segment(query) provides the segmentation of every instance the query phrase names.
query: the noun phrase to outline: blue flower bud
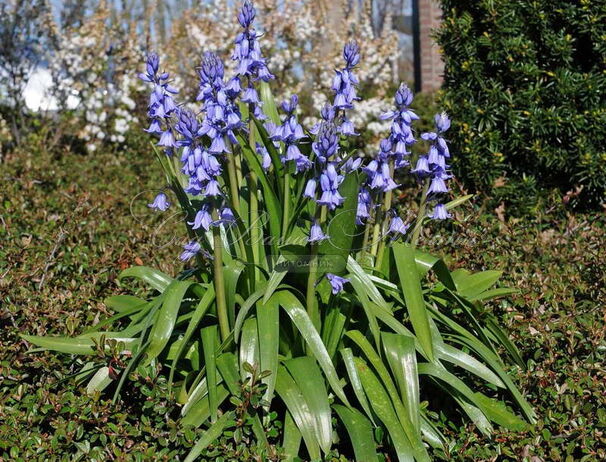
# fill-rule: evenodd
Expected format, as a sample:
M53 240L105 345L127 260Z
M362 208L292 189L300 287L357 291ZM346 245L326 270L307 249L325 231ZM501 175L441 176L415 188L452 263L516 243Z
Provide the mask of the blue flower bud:
M241 9L238 14L238 20L240 24L244 28L248 28L251 26L256 14L255 9L250 1L246 0L243 4Z
M355 67L359 63L360 59L360 52L358 44L354 41L349 41L345 46L343 52L343 57L346 63L347 70Z

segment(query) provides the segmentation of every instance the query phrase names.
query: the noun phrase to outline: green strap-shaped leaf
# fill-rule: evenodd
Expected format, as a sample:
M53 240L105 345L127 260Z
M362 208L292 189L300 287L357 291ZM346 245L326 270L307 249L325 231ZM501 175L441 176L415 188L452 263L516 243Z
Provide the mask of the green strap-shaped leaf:
M485 301L503 297L514 294L520 293L520 290L511 288L502 287L484 291L477 295L468 297L472 301Z
M528 425L516 415L509 411L503 402L491 398L486 396L481 393L476 392L475 395L476 399L481 405L483 411L489 419L501 426L516 431L523 431L527 429Z
M66 337L55 337L20 335L23 339L41 348L68 354L87 355L95 353L95 343L91 337L86 338L78 337L74 338ZM138 339L134 338L111 337L115 340L124 343L126 348L131 348L137 343Z
M260 94L261 101L263 102L263 112L269 117L272 122L276 124L280 124L281 122L280 118L274 98L269 83L262 81L259 82Z
M354 275L360 279L366 289L369 298L375 303L386 310L390 311L389 307L377 288L369 276L366 272L353 257L349 256L347 262L347 269Z
M373 424L375 423L365 394L355 365L353 353L350 348L345 348L340 350L350 381L352 387L356 396L367 416L372 420Z
M463 336L452 336L451 339L456 339L462 344L470 348L474 351L492 367L495 372L499 377L530 423L536 423L536 414L533 408L523 396L514 383L507 372L503 368L498 358L491 350L484 346L481 342L473 340Z
M452 290L456 287L451 273L442 259L427 253L415 249L415 262L419 278L423 278L429 270L433 270L440 281L448 288Z
M248 165L256 174L261 184L268 216L271 241L270 242L274 255L278 255L278 244L281 234L282 208L278 200L270 182L265 172L262 168L258 156L241 136L237 136L241 147L241 151L246 159Z
M158 291L163 292L174 279L159 270L144 266L135 266L122 271L119 276L119 279L130 278L130 277L139 279L145 282Z
M267 303L263 304L258 303L256 308L259 349L260 371L270 371L270 374L262 379L262 382L266 384L267 388L263 398L269 402L273 396L278 366L279 338L279 308L278 304L274 299L270 299Z
M469 195L462 196L454 199L446 203L445 206L447 210L451 210L461 205L471 199L475 195L471 194L467 194Z
M432 363L423 363L418 365L419 374L430 375L438 379L448 386L454 388L466 399L472 404L478 408L491 420L507 428L514 430L518 430L526 428L526 424L516 416L507 410L503 404L489 398L478 392L473 392L464 382L444 368Z
M238 281L245 266L241 261L236 260L232 260L229 264L225 265L223 269L224 270L225 290L227 308L230 325L233 325L235 318L235 302L236 298Z
M226 413L213 424L211 426L202 436L193 447L185 459L185 462L193 462L202 452L205 449L222 434L226 427L233 425L234 412L232 411Z
M313 358L309 357L299 357L286 361L284 363L302 394L314 419L314 426L316 438L323 452L329 453L332 441L331 411L325 384L319 368Z
M358 299L362 306L368 320L369 325L376 347L380 349L380 332L379 327L374 311L370 305L370 302L366 294L366 287L357 276L352 274L349 277L350 282L356 294Z
M284 435L282 444L284 451L285 461L292 462L298 454L301 441L301 434L290 412L286 409L284 421Z
M492 384L498 387L504 388L505 386L500 378L487 366L463 351L445 343L434 319L430 318L430 326L432 333L436 354L438 358L445 361L458 366L470 372Z
M238 368L237 359L234 353L228 352L220 355L216 360L216 366L224 382L232 395L237 395L241 391L239 386L240 378L238 372Z
M322 326L322 339L331 358L333 358L339 346L343 336L346 322L347 322L347 316L340 311L338 307L334 306L329 311L328 315L326 315L325 320Z
M302 436L311 459L314 460L320 459L320 450L315 431L315 420L307 403L301 391L284 366L279 366L276 384L276 392L279 394L293 418Z
M382 384L386 389L401 425L404 429L408 440L412 445L416 452L419 452L423 446L420 437L420 432L415 427L409 417L409 413L401 400L394 383L383 361L367 339L359 331L351 330L346 334L350 339L354 341L368 359L377 372Z
M114 325L115 322L128 316L132 318L131 324L137 323L148 315L149 312L154 310L161 305L164 299L164 293L163 293L153 298L147 303L142 306L134 306L127 308L116 314L99 322L85 331L85 334L101 331L104 328L108 326Z
M217 333L218 331L217 325L212 325L201 329L201 336L205 365L208 387L208 392L211 421L213 422L217 419L218 404L217 389L216 385L217 381L216 356Z
M192 283L188 281L177 281L175 280L166 288L164 301L151 330L149 340L149 346L146 353L147 355L146 364L150 364L164 349L167 345L174 328L184 295Z
M270 277L267 284L263 298L263 303L267 303L284 278L288 272L286 268L282 268L281 265L287 261L281 254L276 263L276 269L272 270Z
M356 367L360 376L364 389L374 411L387 430L391 438L399 462L413 462L415 459L415 453L404 431L393 407L389 396L380 382L368 366L361 360L356 358ZM420 460L430 460L421 456Z
M169 377L169 390L172 385L174 375L177 363L181 357L188 343L208 309L211 305L215 298L214 285L209 285L203 296L200 300L190 320L182 341L178 349L172 362Z
M345 179L339 188L339 192L345 199L342 207L337 210L334 216L329 222L327 228L327 233L331 238L321 242L319 249L319 253L324 256L322 259L329 269L328 272L335 273L340 273L345 271L348 257L349 257L356 229L356 217L358 198L358 191L360 182L358 172L353 172L346 175Z
M448 334L449 340L454 341L469 348L477 354L486 364L490 365L492 369L499 377L521 409L524 414L530 423L536 423L536 414L534 410L521 394L505 370L501 359L487 346L477 339L473 334L456 322L430 305L427 306L434 318L442 323L457 334Z
M405 244L397 242L393 246L393 253L408 313L417 339L430 361L434 360L433 344L429 324L428 314L426 310L420 280L416 268L414 256L415 252L413 248Z
M418 433L420 434L420 407L419 386L415 347L415 343L412 337L402 335L387 333L382 333L383 346L385 354L393 374L399 387L403 402L408 412L410 420Z
M245 302L241 305L238 311L234 325L234 338L236 343L238 343L242 327L250 310L255 304L264 294L266 289L265 283L261 284L259 289L249 296Z
M487 437L491 436L494 430L490 421L482 411L482 410L467 400L458 390L443 386L444 389L449 393L481 432L481 433Z
M313 354L336 395L341 399L344 404L349 405L348 401L331 359L324 345L318 332L314 326L310 318L300 302L293 294L284 290L275 293L274 296L279 304L284 309L295 325L308 345L310 350Z
M128 311L130 313L134 313L143 308L148 302L141 298L129 295L116 295L108 297L104 300L104 304L110 309L120 313L124 311Z
M93 395L94 393L103 391L113 381L110 375L110 371L109 367L105 366L97 371L93 376L87 385L87 395Z
M444 435L439 431L434 423L423 413L421 415L421 431L423 435L424 440L428 442L432 447L437 448L444 450L447 445L447 441Z
M356 461L373 462L378 462L378 456L376 452L376 444L374 439L373 428L369 420L361 413L355 409L339 405L333 405L335 410L344 424L349 435L354 451Z
M208 388L205 373L205 367L197 374L197 378L191 386L188 394L186 398L183 403L183 407L181 410L181 415L186 416L197 402L199 400L208 394ZM197 380L199 376L201 379Z
M181 420L181 424L184 426L190 426L198 427L209 421L211 414L211 410L208 392L201 397L189 408L187 413ZM216 388L217 390L217 401L220 405L230 394L227 388L222 384L218 384Z
M502 381L491 369L470 355L461 350L446 344L443 344L435 347L439 358L456 365L468 371L494 385L501 388L505 388L505 385Z
M466 274L462 272L456 272L452 274L459 294L465 297L472 297L480 295L483 292L487 290L495 284L502 275L502 271L489 270L471 274Z
M240 372L242 381L251 376L250 372L246 370L245 364L248 364L252 366L259 365L259 343L257 321L256 317L251 317L246 320L243 327L240 344Z

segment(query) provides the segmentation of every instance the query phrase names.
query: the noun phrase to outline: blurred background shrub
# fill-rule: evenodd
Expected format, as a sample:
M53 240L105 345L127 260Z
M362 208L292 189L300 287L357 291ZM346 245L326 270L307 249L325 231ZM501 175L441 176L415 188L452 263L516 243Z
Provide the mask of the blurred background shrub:
M605 1L578 1L554 0L550 2L527 0L443 0L444 19L436 37L443 50L445 65L445 79L441 101L453 119L453 128L450 133L455 158L455 173L471 187L491 194L498 201L504 200L522 212L536 207L541 193L555 186L565 193L564 200L572 200L582 206L603 202L606 184L606 12Z
M29 136L43 140L46 147L62 147L91 152L125 145L132 131L140 131L146 121L146 97L141 94L141 86L135 75L143 69L145 53L156 51L166 68L174 77L173 86L184 90L178 98L187 104L195 104L200 59L205 51L214 51L224 60L229 70L233 69L233 19L241 2L214 0L202 2L165 0L141 1L72 0L58 3L47 0L8 0L0 3L0 37L5 45L0 53L0 80L0 132L5 126L11 136L3 136L0 144L20 144ZM356 126L365 127L366 135L358 142L375 141L388 125L377 116L386 110L397 83L398 37L391 25L391 10L374 14L371 0L305 0L299 1L257 0L258 29L262 34L261 45L268 52L270 69L284 84L279 99L298 93L301 103L302 120L311 128L330 93L333 71L341 59L342 45L354 37L359 43L364 57L359 66L360 93L363 98L351 117Z

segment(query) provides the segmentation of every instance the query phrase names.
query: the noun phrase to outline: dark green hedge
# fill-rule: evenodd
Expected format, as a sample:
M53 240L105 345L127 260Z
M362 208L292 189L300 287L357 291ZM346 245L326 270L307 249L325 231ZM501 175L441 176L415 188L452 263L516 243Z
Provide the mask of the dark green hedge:
M530 200L540 189L557 187L564 192L578 186L583 186L581 197L583 204L603 202L606 188L606 0L443 0L444 21L436 37L444 52L445 66L445 81L442 104L452 117L451 142L455 156L455 171L470 187L498 195L505 191L510 200Z

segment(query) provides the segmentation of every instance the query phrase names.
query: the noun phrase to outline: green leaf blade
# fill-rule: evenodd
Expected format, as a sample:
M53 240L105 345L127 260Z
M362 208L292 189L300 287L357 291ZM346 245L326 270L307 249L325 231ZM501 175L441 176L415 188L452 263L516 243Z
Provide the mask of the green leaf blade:
M407 245L402 243L395 243L393 247L393 253L408 313L417 338L419 342L430 361L434 360L434 351L432 337L429 324L429 318L426 310L420 281L416 266L414 249Z

